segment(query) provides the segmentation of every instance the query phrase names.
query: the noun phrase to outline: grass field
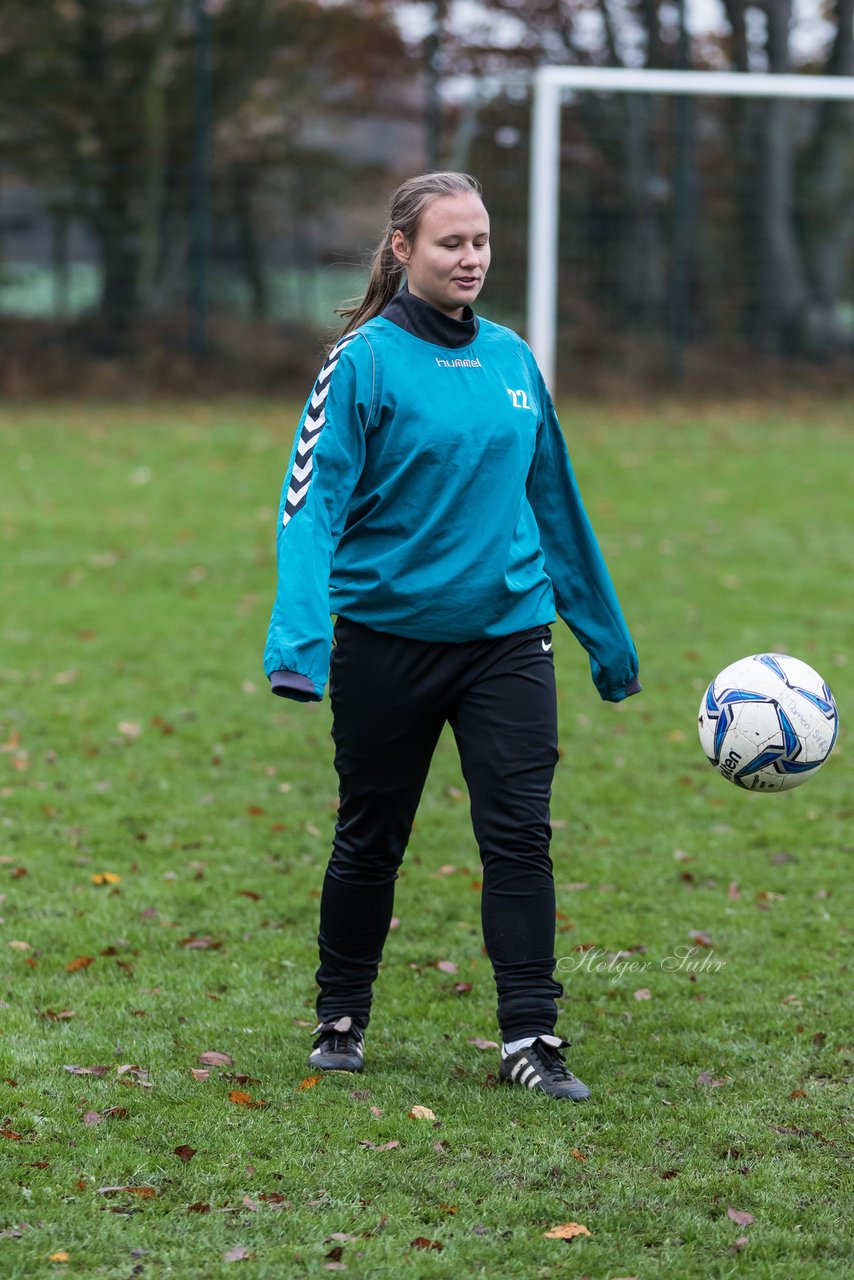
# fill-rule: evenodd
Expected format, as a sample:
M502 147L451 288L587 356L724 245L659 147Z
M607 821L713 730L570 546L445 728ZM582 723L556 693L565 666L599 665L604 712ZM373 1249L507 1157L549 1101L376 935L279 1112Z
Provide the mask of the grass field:
M493 984L479 934L478 862L453 743L441 740L402 877L362 1077L333 1076L308 1087L317 900L336 809L327 703L305 707L271 698L259 662L272 595L275 513L296 407L236 401L162 406L34 405L0 410L0 833L1 1280L49 1276L205 1280L326 1275L700 1280L731 1276L815 1280L851 1274L852 883L852 477L854 409L850 403L633 410L564 406L575 466L641 653L644 694L617 708L598 701L583 653L565 628L555 628L563 753L553 800L563 1032L574 1042L568 1061L595 1093L583 1108L496 1086L497 1052L471 1042L496 1039ZM827 677L843 722L836 752L817 779L788 795L752 796L725 784L704 761L695 735L696 706L711 675L734 659L767 648L801 655ZM565 1241L544 1233L570 1222L588 1230Z

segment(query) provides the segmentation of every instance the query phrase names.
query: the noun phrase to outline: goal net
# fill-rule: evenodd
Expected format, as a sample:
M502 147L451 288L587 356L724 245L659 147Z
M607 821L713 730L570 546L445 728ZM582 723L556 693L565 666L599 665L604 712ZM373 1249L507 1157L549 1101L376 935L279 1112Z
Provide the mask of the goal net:
M850 376L854 344L854 77L548 66L534 74L529 159L527 333L548 381L591 384L613 375L661 383L688 374L749 379L759 364L833 367Z

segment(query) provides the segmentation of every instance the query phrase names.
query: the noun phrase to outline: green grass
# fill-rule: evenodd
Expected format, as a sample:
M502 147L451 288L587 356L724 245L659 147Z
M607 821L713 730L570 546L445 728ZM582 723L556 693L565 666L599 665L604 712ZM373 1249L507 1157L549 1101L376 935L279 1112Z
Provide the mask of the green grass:
M328 708L271 699L259 663L273 589L273 523L296 407L235 401L218 405L17 407L1 411L0 537L0 957L0 1149L3 1159L0 1277L202 1278L324 1276L332 1263L352 1277L731 1277L830 1277L850 1274L851 929L851 473L854 408L846 403L565 410L576 468L641 653L644 695L616 708L598 702L582 652L565 629L555 629L563 752L553 799L563 1030L574 1042L569 1061L595 1092L586 1108L495 1087L496 1055L468 1042L496 1036L492 978L480 945L478 863L452 742L442 739L404 867L362 1077L329 1077L302 1091L313 1006L317 898L335 814ZM788 795L749 796L724 783L702 759L693 723L710 676L737 657L771 647L797 653L825 674L839 702L843 730L835 754L816 780ZM206 1050L228 1053L236 1064L193 1078ZM551 1226L579 1222L592 1233L567 1242L543 1238ZM668 959L708 934L692 957L697 973ZM102 1076L69 1074L64 1065L109 1067ZM248 1108L228 1099L234 1089L267 1106ZM414 1104L431 1108L436 1122L408 1117ZM174 1153L184 1143L197 1150L187 1164ZM622 972L608 958L633 948ZM728 1208L756 1219L738 1226ZM224 1261L240 1245L250 1258Z

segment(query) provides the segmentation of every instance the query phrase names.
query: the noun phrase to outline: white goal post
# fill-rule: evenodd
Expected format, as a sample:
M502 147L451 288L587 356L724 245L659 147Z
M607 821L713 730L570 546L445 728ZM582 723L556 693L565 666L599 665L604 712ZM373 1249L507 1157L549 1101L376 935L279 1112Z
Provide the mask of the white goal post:
M529 198L528 274L527 317L528 339L548 386L554 391L556 371L556 344L561 103L564 90L727 97L854 100L854 77L799 74L743 73L564 66L543 66L533 75L533 104Z

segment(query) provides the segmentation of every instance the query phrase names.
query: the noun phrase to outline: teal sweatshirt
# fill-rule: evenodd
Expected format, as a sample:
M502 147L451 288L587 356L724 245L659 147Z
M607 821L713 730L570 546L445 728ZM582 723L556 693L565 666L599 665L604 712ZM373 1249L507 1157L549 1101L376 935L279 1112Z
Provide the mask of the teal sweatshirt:
M338 341L324 364L300 421L279 505L277 542L278 586L265 649L265 669L277 693L305 699L321 699L327 682L332 640L331 614L344 616L375 630L426 641L459 642L509 634L554 621L557 611L587 651L594 681L603 699L618 701L639 689L637 655L578 490L556 412L530 349L512 330L482 319L451 320L404 290L384 313Z

